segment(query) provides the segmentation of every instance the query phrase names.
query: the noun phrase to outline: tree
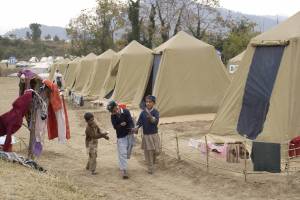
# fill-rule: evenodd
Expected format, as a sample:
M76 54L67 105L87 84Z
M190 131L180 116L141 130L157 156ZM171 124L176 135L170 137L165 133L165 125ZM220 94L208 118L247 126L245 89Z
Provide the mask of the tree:
M45 40L51 40L52 38L52 37L49 33L46 37L45 35Z
M26 31L26 39L30 40L31 39L31 35L30 32Z
M41 39L41 35L42 33L41 28L40 30L41 25L37 23L33 23L29 25L29 27L31 30L31 37L34 42L35 42Z
M181 27L181 22L182 14L185 8L185 6L182 6L180 9L177 21L175 26L173 35L175 35L180 31Z
M153 38L156 30L155 25L156 25L155 20L156 12L156 8L154 3L151 3L151 8L149 16L149 20L147 30L148 34L148 38L147 40L144 36L144 43L148 48L152 48L153 46Z
M126 11L124 5L118 0L97 0L98 6L97 4L96 13L96 26L93 27L93 34L95 38L99 38L101 40L96 40L97 43L98 41L102 51L102 52L114 46L114 33L119 29L123 27L125 23L125 13Z
M254 28L256 24L244 18L239 21L231 21L230 26L230 32L228 36L225 40L223 46L223 53L225 61L226 62L231 58L235 56L245 50L252 37L256 36L258 33L254 31Z
M114 48L114 36L116 31L124 27L126 10L124 7L124 4L117 0L97 0L97 5L95 9L91 10L83 10L79 17L72 19L69 24L67 29L67 33L71 40L71 44L70 53L74 55L80 55L87 54L92 51L99 54L105 51L110 48Z
M159 31L161 36L162 42L164 42L168 40L171 34L171 27L175 24L171 24L175 21L177 25L176 26L178 31L179 26L180 28L181 22L181 18L187 2L189 2L189 0L155 0L156 7L158 15L158 18L160 22L160 29Z
M130 21L132 29L130 34L129 32L129 36L128 41L129 42L133 40L140 41L140 27L141 25L139 17L140 7L140 0L129 0L128 3L128 17Z
M204 38L207 33L215 30L222 29L224 26L223 19L220 14L218 10L216 9L219 5L219 0L193 0L188 4L183 16L185 25L187 30L188 30L192 33L194 37L200 39Z
M92 16L90 16L90 11L88 10L83 10L80 15L76 18L70 20L68 27L66 31L71 40L71 42L70 53L77 56L85 55L89 53L88 51L89 47L89 42L91 39L91 33L90 35L91 29L91 20Z
M61 40L60 39L56 34L53 39L56 43L57 42Z
M16 35L11 33L10 35L9 33L9 38L13 40L16 39Z

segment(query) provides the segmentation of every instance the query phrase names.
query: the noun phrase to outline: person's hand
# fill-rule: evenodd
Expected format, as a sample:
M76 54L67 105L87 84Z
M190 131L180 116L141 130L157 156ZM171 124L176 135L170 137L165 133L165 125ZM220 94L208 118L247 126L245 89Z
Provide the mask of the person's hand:
M152 118L152 115L149 113L147 113L147 118L150 119Z
M151 123L154 123L156 120L157 119L153 116L152 115L148 115L147 118Z
M120 125L124 127L125 126L128 124L126 122L122 122Z
M109 140L108 132L104 133L104 134L103 138L107 140Z
M136 127L137 128L133 128L131 129L132 133L137 134L138 134L138 128Z

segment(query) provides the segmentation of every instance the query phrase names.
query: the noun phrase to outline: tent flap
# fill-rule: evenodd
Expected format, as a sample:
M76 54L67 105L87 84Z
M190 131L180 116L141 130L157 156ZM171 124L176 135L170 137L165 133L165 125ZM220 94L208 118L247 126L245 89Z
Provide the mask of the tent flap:
M268 111L269 107L269 103L273 88L277 75L284 49L284 46L271 47L268 46L264 47L256 47L256 49L250 67L250 69L246 83L244 96L243 97L242 107L238 122L237 128L238 132L242 135L247 135L247 137L251 139L255 139L262 130Z

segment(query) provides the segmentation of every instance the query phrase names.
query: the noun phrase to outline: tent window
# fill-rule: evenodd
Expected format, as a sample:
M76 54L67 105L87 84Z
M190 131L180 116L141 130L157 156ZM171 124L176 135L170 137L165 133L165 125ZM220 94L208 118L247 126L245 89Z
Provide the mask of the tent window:
M144 108L145 104L144 99L147 95L152 95L158 71L161 59L162 54L156 54L155 53L151 71L151 72L147 85L142 101L140 105L141 108Z
M255 139L260 133L263 129L263 126L268 112L269 106L269 102L278 71L281 61L282 56L284 51L284 46L262 46L256 48L252 61L248 75L245 88L242 105L241 112L239 118L237 127L237 131L242 135L246 135L249 139Z

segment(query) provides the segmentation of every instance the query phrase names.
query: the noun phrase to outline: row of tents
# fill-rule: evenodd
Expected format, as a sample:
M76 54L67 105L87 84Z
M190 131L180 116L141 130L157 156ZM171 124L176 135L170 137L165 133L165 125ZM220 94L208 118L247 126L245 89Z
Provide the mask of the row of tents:
M253 141L282 144L287 143L300 135L300 70L300 28L298 24L300 20L300 12L266 32L261 34L252 39L239 62L239 68L231 79L213 47L183 32L179 33L168 41L155 49L151 50L134 41L121 51L117 53L110 50L97 57L91 54L86 57L69 62L65 73L66 87L85 96L93 95L102 98L111 98L123 103L129 104L133 106L139 106L144 96L150 94L157 96L158 108L163 116L185 115L199 113L217 113L208 135L210 140L217 142L232 142L243 141L247 138ZM64 69L66 62L64 66L56 65L60 69Z
M157 106L162 116L171 116L186 115L202 113L215 113L222 98L230 83L230 78L221 60L218 56L214 47L195 38L184 32L179 32L177 35L153 50L147 48L135 41L133 41L118 53L109 50L98 56L92 53L82 58L77 58L73 61L65 60L52 66L49 78L53 78L55 69L59 69L64 75L66 89L78 95L81 95L87 98L91 97L113 99L121 103L127 104L134 108L138 108L146 95L155 95L157 98Z

